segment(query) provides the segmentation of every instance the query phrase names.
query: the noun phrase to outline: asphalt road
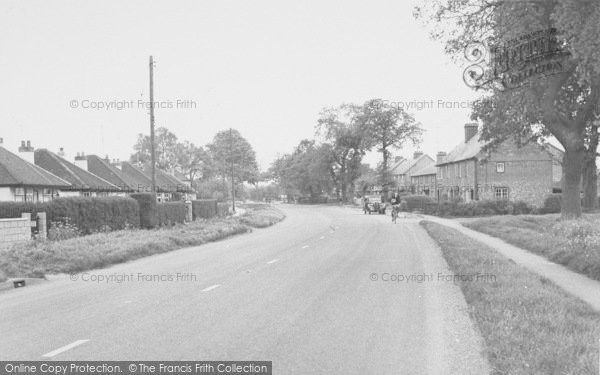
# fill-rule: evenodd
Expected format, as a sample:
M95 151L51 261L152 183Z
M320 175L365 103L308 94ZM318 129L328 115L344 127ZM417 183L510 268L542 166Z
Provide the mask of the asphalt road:
M0 360L272 360L274 374L484 374L489 370L481 355L481 341L472 327L461 292L452 282L440 281L439 275L451 274L433 242L413 218L400 218L395 226L387 215L365 215L357 208L281 206L288 218L275 226L219 242L150 257L105 269L79 274L75 282L66 274L43 284L0 293ZM112 276L112 280L96 282L91 279Z

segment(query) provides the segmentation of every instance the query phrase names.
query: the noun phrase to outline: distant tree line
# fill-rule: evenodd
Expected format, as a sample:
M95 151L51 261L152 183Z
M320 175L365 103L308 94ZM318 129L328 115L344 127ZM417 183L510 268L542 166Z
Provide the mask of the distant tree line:
M156 167L161 170L170 173L177 171L185 175L202 198L212 198L223 199L229 196L232 178L236 189L236 195L241 196L244 182L257 185L260 178L255 152L250 143L242 136L238 130L230 129L220 131L213 137L212 141L204 146L198 146L186 140L180 142L177 136L165 127L159 127L156 131L155 139L156 153ZM145 165L151 164L151 144L149 135L139 134L133 152L130 157L130 162Z
M378 100L370 100L363 104L344 104L337 107L324 108L319 115L315 130L315 138L302 140L291 153L282 155L273 162L268 172L270 178L274 180L282 191L289 196L307 196L315 198L321 195L333 195L340 201L348 201L357 188L364 189L370 184L378 183L386 188L391 186L392 182L389 173L391 150L400 148L407 142L417 144L423 131L420 124L400 107L387 105ZM382 154L382 159L375 171L370 170L369 166L361 162L366 153L372 149Z

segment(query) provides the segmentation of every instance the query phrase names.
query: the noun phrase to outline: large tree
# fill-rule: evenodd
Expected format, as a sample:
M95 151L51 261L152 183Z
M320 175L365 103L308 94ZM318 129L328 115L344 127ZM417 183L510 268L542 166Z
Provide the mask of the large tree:
M164 127L159 127L156 131L155 141L156 149L156 168L167 171L170 170L177 165L177 136L166 128ZM131 155L130 160L133 162L139 162L143 164L151 163L151 147L150 136L148 135L139 134L136 144L134 146L135 153Z
M590 123L594 118L600 96L600 38L597 37L600 25L600 2L583 0L520 1L486 0L436 0L431 2L428 8L417 8L416 15L437 24L433 29L432 36L445 41L446 52L456 57L461 55L472 45L485 41L490 53L486 53L480 48L471 49L468 57L479 59L476 69L487 63L491 66L486 71L474 69L467 76L484 84L478 86L485 94L476 107L473 116L483 120L483 138L491 140L496 144L510 137L519 142L531 142L551 135L559 141L565 150L563 162L562 195L562 218L573 218L581 216L580 186L586 153L586 139L589 135ZM518 49L510 47L511 42L543 30L558 30L558 34L543 45L539 44L528 50L531 45ZM548 62L548 57L553 58L554 70L551 75L537 74L538 69ZM546 56L537 56L529 60L522 55L545 48ZM514 76L510 72L517 72L526 78L518 85L514 85Z
M368 133L367 129L363 127L359 121L358 113L359 107L351 104L345 104L338 107L328 108L323 109L318 120L317 129L317 135L322 137L323 143L328 148L331 159L330 174L335 187L337 197L344 202L348 200L348 189L353 187L356 180L359 176L358 170L360 169L362 159L370 145Z
M358 108L357 116L360 126L366 129L368 140L370 147L375 147L377 152L382 153L382 160L378 168L379 181L387 192L387 186L392 182L390 177L389 162L392 155L390 150L399 150L405 142L410 142L414 145L420 142L423 131L420 124L416 122L413 116L407 113L400 107L396 106L392 106L385 102L378 100L371 100L366 102L363 106Z
M215 168L215 172L221 176L224 183L228 178L230 182L233 175L234 183L248 182L253 184L258 179L259 173L255 152L250 143L235 129L221 130L215 135L212 142L206 146L212 158Z
M192 182L197 179L205 180L211 177L212 173L212 161L210 155L206 152L202 146L197 146L188 141L186 141L177 144L175 153L176 155L177 164L181 170Z
M320 195L331 192L332 182L330 176L331 156L329 148L325 145L317 145L314 140L302 140L292 153L281 156L274 161L269 171L271 177L276 181L279 186L288 196L301 195L309 196L314 199Z

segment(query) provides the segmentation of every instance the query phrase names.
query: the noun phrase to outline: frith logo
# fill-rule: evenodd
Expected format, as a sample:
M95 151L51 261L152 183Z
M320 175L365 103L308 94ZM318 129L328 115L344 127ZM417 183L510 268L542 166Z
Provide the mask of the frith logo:
M516 38L498 43L491 43L475 42L468 45L465 49L465 56L470 65L466 67L463 73L463 80L467 85L476 89L483 88L493 88L503 91L520 87L532 80L561 73L564 69L564 60L570 53L562 49L557 37L557 30L553 28L522 35Z

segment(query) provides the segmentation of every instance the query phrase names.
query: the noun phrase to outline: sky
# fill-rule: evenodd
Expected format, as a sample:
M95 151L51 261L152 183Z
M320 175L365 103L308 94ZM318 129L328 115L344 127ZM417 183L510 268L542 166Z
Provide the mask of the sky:
M1 0L0 5L0 134L7 149L15 152L22 140L30 140L34 147L57 151L63 146L69 161L79 152L124 160L129 158L139 133L149 134L149 55L155 58L154 85L156 127L163 126L175 133L180 141L187 140L197 145L208 144L217 132L231 127L239 130L255 149L260 168L265 171L277 156L291 151L302 139L313 138L319 113L322 108L348 103L361 103L374 98L391 101L408 110L425 129L423 141L417 148L408 145L393 153L408 157L418 148L434 158L437 151L449 151L464 138L463 125L469 121L470 105L478 95L462 81L463 66L455 64L443 52L443 44L430 39L428 31L412 14L417 0L334 1L328 0L293 2L277 0L237 1L45 1ZM365 160L374 165L381 157L372 152Z

